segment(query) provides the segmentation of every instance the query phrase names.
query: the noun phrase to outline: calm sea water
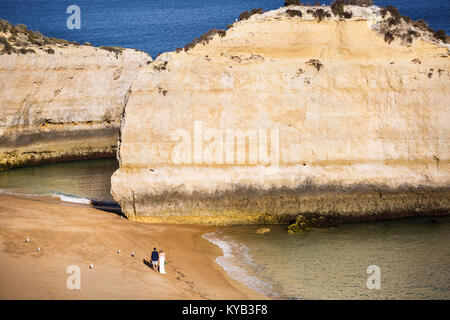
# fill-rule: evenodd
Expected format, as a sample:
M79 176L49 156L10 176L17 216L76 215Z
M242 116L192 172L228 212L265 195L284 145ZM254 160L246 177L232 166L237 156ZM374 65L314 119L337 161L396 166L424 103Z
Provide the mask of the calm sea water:
M135 48L150 53L153 58L161 52L171 51L183 46L212 28L226 29L227 24L232 23L242 11L260 7L266 10L276 9L284 4L284 0L230 0L224 1L206 0L46 0L0 0L0 18L8 20L14 24L23 23L33 30L37 30L48 36L62 38L82 43L87 41L97 46L103 45ZM414 19L424 18L434 29L443 29L450 34L450 0L374 0L375 4L383 6L391 4L397 6L402 14L410 16ZM67 15L66 8L74 3L81 8L81 30L69 30L66 26ZM327 4L331 1L319 1Z
M113 173L118 167L117 161L112 159L100 159L96 160L74 161L68 162L42 165L34 167L18 168L4 171L0 171L0 193L15 193L29 195L69 195L96 200L113 201L110 191L110 180Z
M438 223L432 223L430 218L415 218L392 221L360 224L343 225L332 230L321 230L306 234L287 234L287 226L270 226L271 232L258 235L256 226L242 226L225 228L204 237L222 248L224 255L216 260L233 278L252 288L270 296L287 299L450 299L450 218L441 219ZM366 283L368 278L367 268L373 264L380 268L380 289L369 290Z

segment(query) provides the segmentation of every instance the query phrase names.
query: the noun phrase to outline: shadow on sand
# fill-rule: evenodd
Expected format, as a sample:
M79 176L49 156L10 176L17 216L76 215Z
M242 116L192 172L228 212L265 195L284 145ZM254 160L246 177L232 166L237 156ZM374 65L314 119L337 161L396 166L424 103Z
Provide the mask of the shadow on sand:
M116 214L123 217L126 217L121 210L121 208L119 204L115 202L91 200L91 206L96 209Z
M155 271L153 264L149 261L145 259L143 259L143 263L154 271Z

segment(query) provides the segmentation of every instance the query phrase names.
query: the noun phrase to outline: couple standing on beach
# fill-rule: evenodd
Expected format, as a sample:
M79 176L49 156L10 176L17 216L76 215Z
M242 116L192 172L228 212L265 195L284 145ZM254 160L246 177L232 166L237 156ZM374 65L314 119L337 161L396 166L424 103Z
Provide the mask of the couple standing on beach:
M159 272L163 274L165 274L165 255L162 249L159 252L159 254L155 247L152 252L151 255L151 259L153 267L153 269L156 273L158 270L158 263L159 265Z

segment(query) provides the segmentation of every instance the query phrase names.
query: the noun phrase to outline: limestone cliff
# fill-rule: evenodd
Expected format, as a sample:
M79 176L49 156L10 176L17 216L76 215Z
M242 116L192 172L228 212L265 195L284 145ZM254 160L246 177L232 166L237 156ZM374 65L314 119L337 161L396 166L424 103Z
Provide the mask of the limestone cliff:
M403 21L398 22L399 28L386 37L386 14L377 7L348 7L353 17L342 20L332 14L329 7L323 8L329 14L319 20L309 7L290 7L255 15L236 23L226 32L211 32L183 50L163 54L145 68L134 82L123 119L119 152L120 167L112 177L112 193L128 217L141 221L215 224L285 222L302 213L336 215L345 220L366 220L424 214L449 214L450 73L449 46ZM302 14L286 14L287 9L301 11ZM402 28L408 32L404 38L401 34Z
M23 26L13 27L3 20L0 25L0 170L11 167L70 159L83 159L115 156L121 115L132 82L141 68L151 61L150 55L136 50L105 47L99 48L46 37Z

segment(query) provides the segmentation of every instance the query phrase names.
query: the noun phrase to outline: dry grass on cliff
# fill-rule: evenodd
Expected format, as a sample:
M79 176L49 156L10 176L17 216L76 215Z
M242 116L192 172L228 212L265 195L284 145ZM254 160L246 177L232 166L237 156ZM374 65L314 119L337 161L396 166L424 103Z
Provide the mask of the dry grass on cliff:
M44 53L51 54L49 55L55 54L55 50L49 46L66 47L70 45L75 47L82 46L93 46L87 42L83 45L82 45L75 41L71 41L44 36L41 32L29 30L25 25L19 23L16 27L5 20L0 20L0 54L10 54L14 53L19 54L36 53L36 50L40 50ZM124 48L118 47L113 47L103 46L99 48L116 54L116 58L123 52Z
M226 35L226 31L224 30L217 29L213 28L215 29L210 29L209 31L198 38L196 38L191 42L185 45L184 49L186 52L195 47L196 45L201 44L205 45L217 35L221 36L219 37L223 37ZM176 51L177 53L181 51L183 49L181 48L177 48Z
M100 49L102 49L111 52L115 54L116 58L123 52L124 48L120 47L101 46Z
M48 37L45 36L39 32L30 30L23 24L18 24L16 27L5 20L0 20L0 33L4 34L0 38L0 44L4 47L0 49L0 54L10 54L15 53L20 54L35 53L35 50L40 50L48 54L54 54L54 50L47 46L54 45L66 46L71 45L79 46L79 43L72 41Z
M196 45L201 44L205 45L217 35L223 38L226 34L226 30L223 30L214 28L197 38L192 41L184 46L184 48L177 48L175 51L178 53L184 50L186 52L195 47ZM252 16L256 14L263 14L263 8L257 8L259 9L254 9L240 13L238 20L241 21L249 19ZM227 29L231 28L234 25L232 24L227 25Z
M435 30L429 27L427 23L422 19L414 21L409 17L400 14L399 10L393 6L387 6L381 9L382 20L377 28L379 33L383 36L385 41L389 44L398 38L402 45L410 46L416 38L422 38L437 42L448 43L449 38L446 34L444 30ZM339 17L340 20L351 19L354 13L347 7L349 5L367 7L373 4L371 0L336 0L328 7L315 8L312 6L305 11L319 22L332 17ZM305 13L301 10L295 9L289 9L284 12L291 17L301 17ZM295 0L285 1L285 6L297 5L302 5L300 1Z
M392 6L388 6L380 10L383 18L377 29L380 34L384 36L384 40L389 44L395 40L400 38L402 45L411 45L415 39L422 37L429 40L447 43L449 38L443 30L434 31L424 20L412 21L412 19L399 13L398 9ZM354 12L346 6L353 6L368 7L373 5L373 0L336 0L332 2L330 6L323 6L316 2L313 6L303 4L298 0L285 0L285 6L296 6L311 7L305 11L319 22L325 19L330 19L334 16L339 18L339 20L352 19ZM217 35L223 38L226 34L226 30L212 29L206 33L187 44L182 48L178 48L174 51L178 53L183 51L187 52L199 44L205 45ZM264 13L263 8L242 12L239 16L239 21L247 20L254 15L260 15ZM305 12L296 8L297 9L287 9L284 13L293 19L295 17L302 18ZM228 24L227 29L233 28L233 24Z

